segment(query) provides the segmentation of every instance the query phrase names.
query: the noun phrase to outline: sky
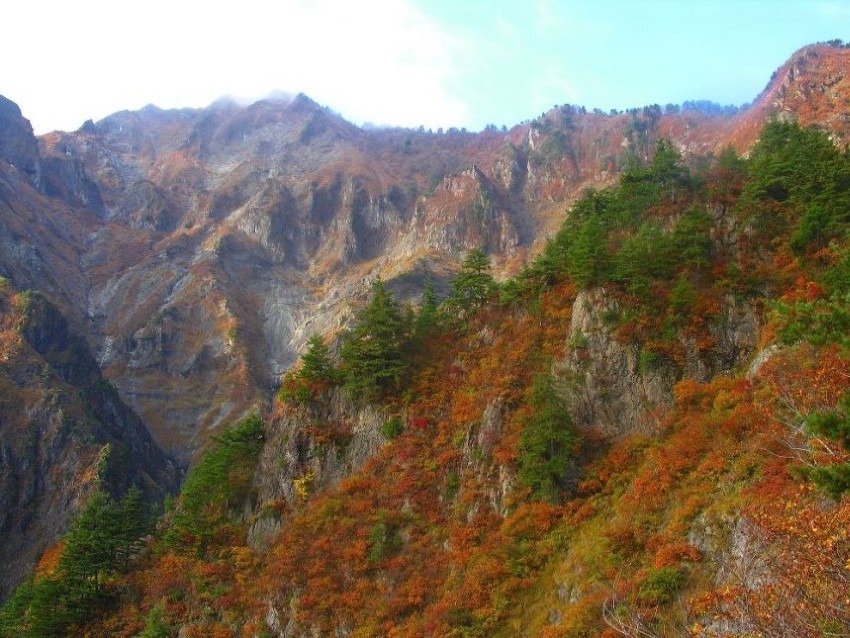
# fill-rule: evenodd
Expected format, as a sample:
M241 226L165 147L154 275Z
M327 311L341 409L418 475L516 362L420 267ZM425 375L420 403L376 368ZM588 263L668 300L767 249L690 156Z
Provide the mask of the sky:
M114 112L154 104L162 108L203 107L224 96L250 101L279 92L305 94L357 124L480 129L489 124L511 126L565 103L606 110L702 99L737 105L753 101L773 73L794 51L811 42L850 38L850 0L242 0L228 2L188 0L31 0L9 3L3 10L4 33L0 41L0 94L18 103L38 134L79 128L86 119L98 120Z

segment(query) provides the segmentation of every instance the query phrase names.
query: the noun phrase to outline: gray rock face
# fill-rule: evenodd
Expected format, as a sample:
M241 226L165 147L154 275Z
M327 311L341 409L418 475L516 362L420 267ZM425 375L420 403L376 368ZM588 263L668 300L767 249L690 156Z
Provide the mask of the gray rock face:
M337 484L345 477L354 472L379 451L385 441L380 428L391 416L387 411L369 405L357 406L342 390L335 390L320 402L292 408L290 412L274 422L274 429L266 434L266 443L262 450L254 480L257 493L257 503L255 510L259 512L249 532L249 542L259 547L280 528L283 519L275 513L282 509L275 504L285 504L287 509L297 509L312 495Z
M33 185L38 185L40 180L40 168L38 144L29 121L24 118L18 105L4 97L0 95L0 159L9 163L25 174Z
M554 364L553 371L576 424L582 426L595 425L610 435L634 431L652 432L657 426L654 408L672 405L674 384L685 377L704 383L718 374L727 374L746 365L754 355L758 344L759 324L755 311L746 304L731 297L727 298L719 315L709 327L709 332L715 339L715 346L710 352L700 352L694 343L680 336L679 340L685 352L684 364L679 366L666 359L656 360L646 355L639 344L623 344L614 337L614 322L622 309L617 301L600 288L579 293L574 304L568 338L569 354Z
M607 317L618 313L620 309L617 302L608 298L603 288L579 293L574 304L568 338L570 353L566 358L555 363L555 377L561 380L574 421L579 426L595 425L612 434L630 431L649 431L656 425L646 407L669 405L672 400L672 386L676 380L676 371L666 364L650 370L641 367L639 345L623 345L614 338L613 327Z
M175 491L180 477L175 464L155 445L143 423L123 402L102 375L84 340L74 332L60 310L41 295L31 294L20 327L21 344L10 362L0 363L0 379L6 392L0 402L0 565L0 601L29 573L42 551L57 542L98 478L102 487L116 496L122 495L130 485L138 485L150 501L160 500L165 493Z
M41 187L44 193L74 206L88 209L99 215L104 215L104 209L99 190L97 186L88 176L80 159L72 155L68 154L63 156L53 155L42 160L43 167Z
M755 591L770 583L774 576L771 572L771 553L770 544L761 530L744 517L737 518L710 516L703 513L694 522L689 533L688 542L697 547L710 563L717 566L715 585ZM708 617L701 620L705 628L699 635L706 637L720 635L748 635L757 633L758 628L754 626L748 613L740 613L721 620ZM740 611L744 612L749 602L742 599L740 603ZM732 603L733 607L739 605L737 601Z
M21 158L41 156L41 188L55 207L60 201L81 228L62 248L39 241L32 229L51 220L20 225L25 241L0 241L0 264L13 261L35 272L24 285L67 296L110 379L124 400L140 414L160 445L187 462L217 427L263 401L314 331L328 336L346 323L378 275L404 297L417 302L426 278L443 287L470 248L482 247L492 257L497 275L513 273L563 217L564 205L586 186L609 182L625 150L618 145L625 119L590 118L568 109L556 109L533 123L503 132L469 133L357 128L303 95L242 106L225 100L204 109L161 110L153 106L113 115L73 132L43 135L36 150L10 152L21 165L34 166ZM14 215L44 208L39 206L15 206ZM7 119L22 125L16 108ZM634 362L623 360L617 365L632 369ZM647 132L648 145L658 132Z
M503 517L507 515L509 497L517 480L512 470L503 464L495 463L492 456L493 449L502 436L505 406L504 400L500 398L487 404L479 421L471 424L467 432L463 446L463 459L461 465L461 475L465 482L475 481L486 487L487 504L499 515Z

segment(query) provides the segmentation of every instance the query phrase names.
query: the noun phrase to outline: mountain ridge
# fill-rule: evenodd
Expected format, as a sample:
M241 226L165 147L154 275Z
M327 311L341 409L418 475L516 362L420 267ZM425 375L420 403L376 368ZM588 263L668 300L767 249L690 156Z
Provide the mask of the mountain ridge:
M156 109L116 113L75 133L51 133L39 138L41 163L51 166L41 190L93 214L103 222L86 240L72 242L85 252L73 276L90 281L87 308L75 303L100 359L122 394L145 418L162 444L173 450L202 443L179 433L171 444L176 424L161 416L173 395L150 407L137 391L139 365L147 369L158 386L188 387L178 379L199 356L218 358L224 369L248 368L253 373L235 373L225 384L237 412L256 400L292 362L308 331L330 332L348 315L345 299L366 292L359 279L368 272L392 281L409 265L440 282L464 252L479 245L493 256L498 272L514 272L559 224L566 204L586 187L610 182L629 153L647 157L657 137L669 137L686 157L718 152L730 142L740 151L755 141L755 132L774 112L798 112L802 124L811 116L804 100L839 93L847 87L839 62L847 57L847 50L815 44L794 54L750 108L731 116L665 112L655 106L616 115L598 115L573 106L559 107L504 134L359 129L303 95L242 106L230 102L203 109ZM152 307L163 312L186 304L169 291L197 295L197 286L211 288L221 311L207 310L195 325L207 326L204 339L181 354L162 352L161 328L147 322ZM242 258L250 251L267 263L289 290L261 285L265 303L235 291L256 279L254 267ZM212 425L237 413L198 404L183 416ZM174 371L161 378L161 365L145 365L139 343L151 341ZM216 325L243 328L249 340L234 344ZM848 123L837 115L826 122L838 139L846 139ZM125 291L147 288L145 304L129 304ZM170 282L152 290L144 280ZM249 325L258 321L265 327L260 335ZM305 312L312 305L320 306L319 313Z
M280 375L290 368L310 334L333 335L352 321L378 276L403 300L417 301L426 279L445 293L463 255L480 246L490 255L499 278L519 272L553 234L585 188L611 185L633 158L648 162L661 139L667 139L692 165L730 145L742 154L754 145L762 126L773 117L824 126L839 145L850 137L848 49L813 44L793 54L750 107L736 114L670 113L655 105L613 115L587 112L580 107L564 105L506 131L432 133L413 129L361 129L305 97L250 104L218 103L204 109L122 111L70 133L54 132L36 138L19 109L6 99L0 104L0 273L17 290L38 289L59 307L75 333L83 335L104 377L149 430L157 445L187 468L219 429L257 406L268 410Z

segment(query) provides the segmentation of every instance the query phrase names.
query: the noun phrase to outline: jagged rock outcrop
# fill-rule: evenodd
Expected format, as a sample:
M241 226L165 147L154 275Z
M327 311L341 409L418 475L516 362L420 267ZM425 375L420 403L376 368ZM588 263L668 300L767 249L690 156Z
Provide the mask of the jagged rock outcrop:
M381 428L392 416L384 409L370 405L358 405L345 391L337 389L326 393L320 400L299 406L287 405L283 414L274 419L265 436L266 442L261 453L254 479L257 499L254 509L254 519L249 532L249 542L261 546L279 529L282 522L281 512L300 508L312 495L327 489L358 470L368 459L375 455L386 441Z
M467 431L462 448L463 454L458 481L476 482L482 485L489 505L498 515L504 517L508 513L510 496L516 482L514 472L506 465L494 462L492 453L495 446L502 437L506 407L504 398L497 398L487 404L479 421L472 423Z
M692 339L678 335L678 345L684 354L682 362L676 362L645 349L639 343L624 343L615 336L616 324L623 310L621 302L613 298L602 288L579 292L574 304L568 337L569 355L554 364L553 371L575 422L581 426L595 425L611 435L637 431L652 432L657 426L657 408L673 405L673 385L684 377L703 383L720 374L729 374L746 366L755 354L758 346L760 323L755 310L743 301L730 297L725 300L719 313L710 323L708 330L714 341L713 348L700 350Z
M18 105L5 97L0 96L0 159L12 165L24 174L34 186L38 186L40 182L41 171L38 148L38 144L29 121L25 119Z
M66 261L59 264L38 240L37 223L27 223L26 241L8 242L0 256L15 283L63 295L86 317L87 336L120 394L144 419L160 443L185 460L202 447L208 432L262 401L311 332L331 333L351 315L351 304L368 292L367 282L380 275L404 295L418 296L412 281L429 278L442 287L469 248L485 247L500 274L514 272L563 219L566 206L586 186L610 183L627 154L649 155L658 137L668 136L687 157L716 152L730 142L745 151L763 123L776 112L796 113L801 123L824 120L826 108L837 139L846 134L844 50L817 45L797 53L751 109L733 115L687 111L666 113L654 106L612 116L564 105L508 131L430 133L423 130L359 129L303 95L242 105L224 99L205 109L163 110L153 106L115 114L72 133L54 133L41 137L38 150L15 106L6 108L19 133L3 141L24 175L41 166L39 182L53 210L58 203L87 212L81 231L67 238ZM42 274L25 278L14 272L13 260ZM173 409L192 386L199 388L186 408ZM17 206L12 196L15 213L34 215L32 206ZM155 317L172 313L177 318L158 327Z

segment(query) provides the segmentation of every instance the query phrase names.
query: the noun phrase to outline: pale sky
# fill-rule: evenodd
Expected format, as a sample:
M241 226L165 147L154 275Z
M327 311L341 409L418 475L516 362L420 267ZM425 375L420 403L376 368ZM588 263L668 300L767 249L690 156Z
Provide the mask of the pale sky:
M87 119L98 120L115 111L140 108L149 103L165 108L205 106L224 95L253 100L277 91L302 92L354 122L406 126L483 128L488 123L511 126L565 102L606 110L700 99L737 104L751 101L764 88L774 70L803 44L839 38L850 41L850 0L241 0L227 3L216 0L20 0L3 7L4 34L0 41L0 93L17 102L38 133L76 129Z

